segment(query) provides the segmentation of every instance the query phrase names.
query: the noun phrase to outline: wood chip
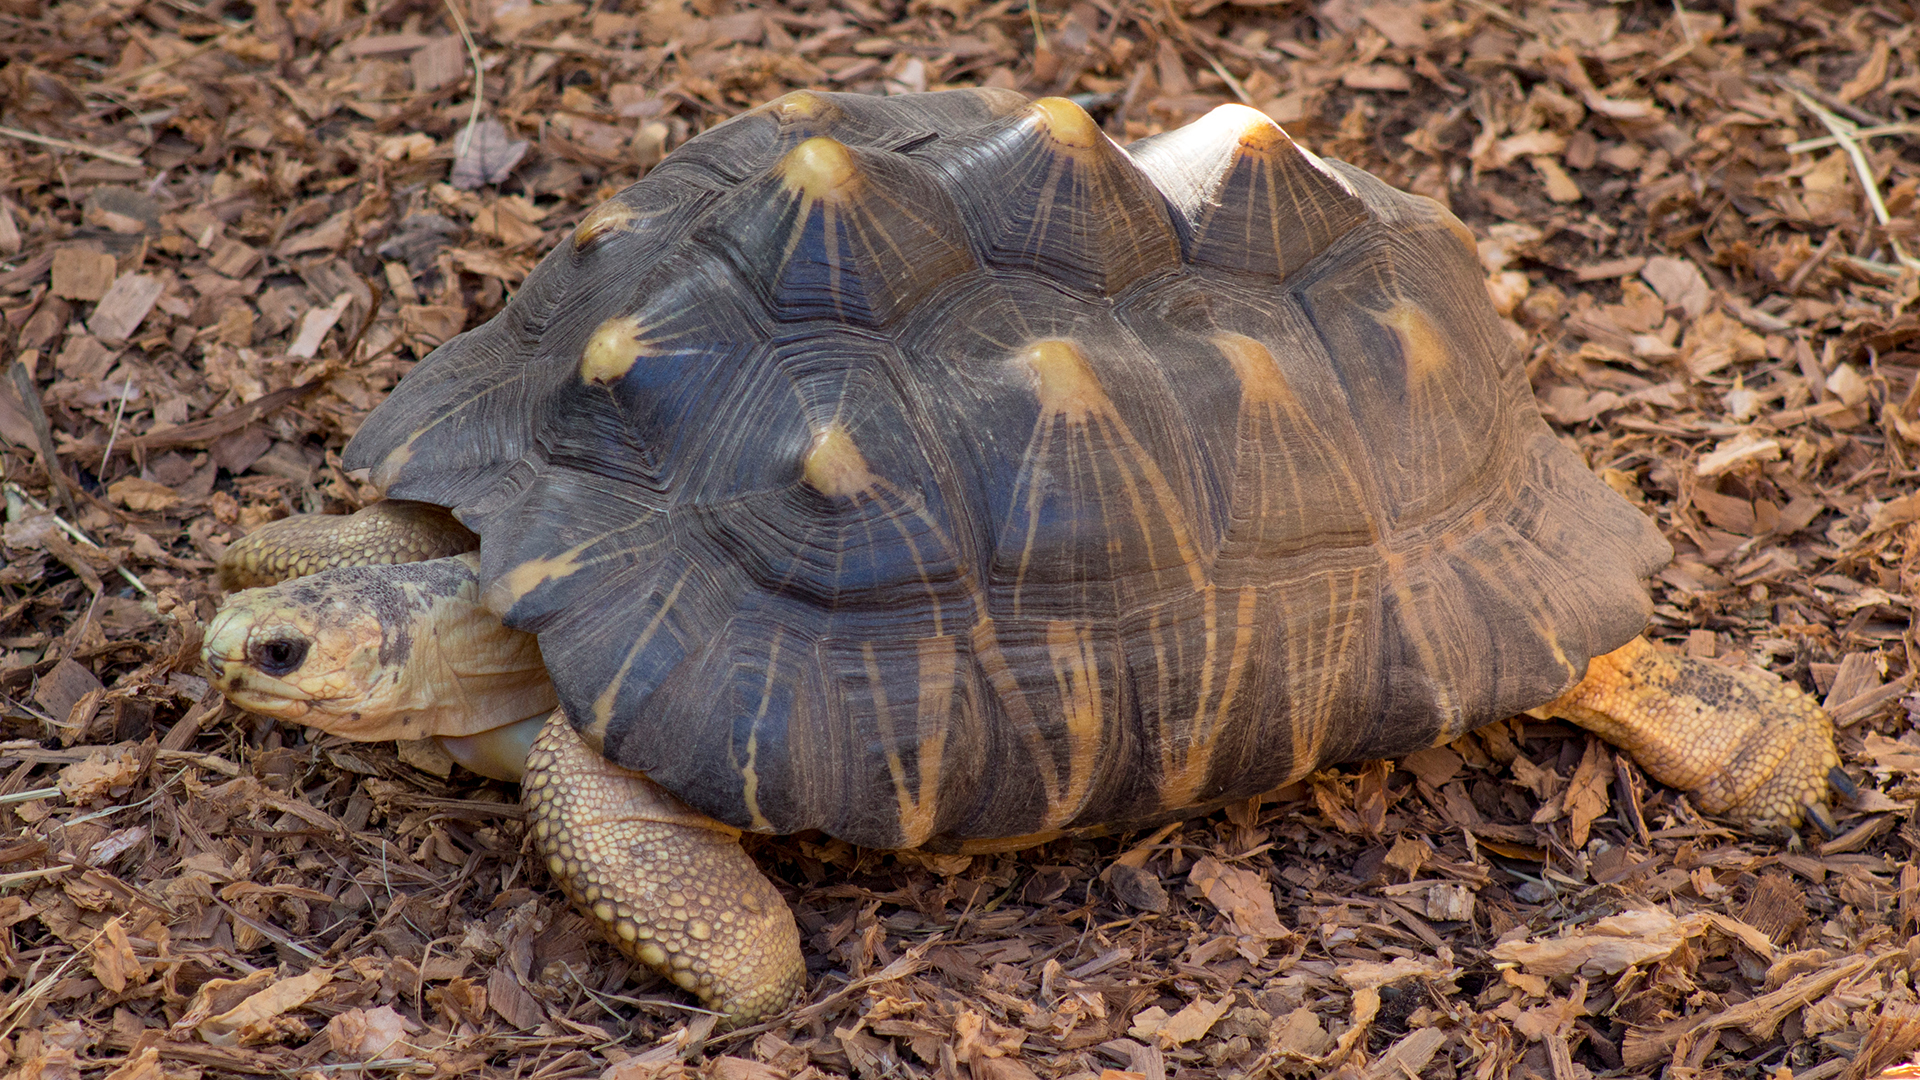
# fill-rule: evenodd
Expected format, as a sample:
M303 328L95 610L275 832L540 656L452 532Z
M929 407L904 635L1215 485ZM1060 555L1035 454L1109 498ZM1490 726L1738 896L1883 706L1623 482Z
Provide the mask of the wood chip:
M92 247L72 246L55 249L51 258L52 290L55 295L71 300L96 301L101 300L116 280L116 261L113 256Z
M151 311L165 289L165 283L159 276L137 273L120 275L102 296L87 324L90 334L109 342L123 342L130 339Z

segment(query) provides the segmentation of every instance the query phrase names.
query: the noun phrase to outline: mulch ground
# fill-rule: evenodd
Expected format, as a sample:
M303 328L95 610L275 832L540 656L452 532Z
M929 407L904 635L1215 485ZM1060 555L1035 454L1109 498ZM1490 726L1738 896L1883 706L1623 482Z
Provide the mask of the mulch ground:
M1865 1078L1920 1048L1920 738L1911 725L1920 430L1919 13L1913 3L1167 0L654 1L0 0L0 303L10 375L0 390L0 468L6 505L0 613L0 1074L30 1080L350 1075L1090 1078L1234 1076ZM253 525L292 512L352 509L374 493L338 468L344 438L419 355L497 310L528 268L583 215L691 134L800 85L884 93L980 83L1077 96L1124 142L1238 98L1278 118L1305 144L1447 203L1475 232L1495 301L1524 338L1542 410L1606 480L1657 519L1679 554L1655 583L1654 633L1693 654L1770 667L1828 703L1861 794L1831 838L1744 835L1703 818L1603 744L1562 725L1516 720L1397 763L1347 768L1220 814L1145 835L1055 843L1015 858L866 853L817 836L756 841L753 851L794 903L814 970L808 1003L773 1024L727 1034L597 940L531 859L513 790L463 774L423 747L347 744L235 715L194 671L213 558Z

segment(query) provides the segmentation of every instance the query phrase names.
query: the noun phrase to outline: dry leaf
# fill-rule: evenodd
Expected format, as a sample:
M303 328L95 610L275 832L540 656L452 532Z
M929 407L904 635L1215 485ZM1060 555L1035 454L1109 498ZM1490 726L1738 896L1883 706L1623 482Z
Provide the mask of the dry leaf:
M704 1066L709 1080L788 1080L791 1073L764 1063L730 1055L711 1060ZM984 1059L990 1061L1000 1059Z
M1698 922L1684 922L1659 909L1638 909L1601 919L1589 927L1549 939L1513 941L1497 944L1490 952L1495 959L1520 964L1533 973L1549 977L1559 977L1578 973L1590 978L1616 974L1634 965L1665 958L1681 945Z
M1555 203L1566 204L1577 202L1584 198L1584 192L1555 158L1537 154L1529 160L1541 179L1548 198Z
M1423 838L1403 834L1397 838L1385 858L1386 865L1391 866L1405 874L1408 880L1414 879L1433 853L1432 845Z
M166 284L159 276L129 272L118 277L101 297L86 327L95 337L111 342L123 342L129 339L145 320L165 290Z
M1583 758L1562 797L1569 824L1569 840L1574 848L1585 848L1593 821L1606 813L1610 806L1610 787L1614 770L1611 757L1598 742L1590 739Z
M110 499L136 512L143 513L156 513L163 512L179 504L183 497L173 489L165 485L136 476L127 476L115 481L108 486L107 493Z
M1884 37L1875 37L1869 54L1852 76L1839 90L1837 96L1843 101L1851 103L1877 90L1887 77L1891 52L1890 41Z
M1575 992L1567 999L1553 998L1543 1005L1519 1012L1512 1017L1515 1030L1531 1041L1537 1042L1561 1036L1570 1030L1575 1019L1586 1014L1584 1002L1586 988L1584 982L1576 982Z
M1437 958L1397 957L1390 962L1356 961L1339 965L1335 972L1343 983L1356 990L1373 990L1410 978L1427 978L1450 979L1458 975L1458 970Z
M1237 934L1273 940L1288 936L1288 932L1279 919L1275 907L1272 889L1263 876L1255 872L1227 866L1208 856L1197 860L1189 874L1189 881L1208 902L1230 919Z
M1136 1014L1128 1033L1135 1038L1158 1042L1162 1049L1168 1049L1201 1039L1230 1008L1234 996L1227 994L1214 1003L1198 998L1171 1016L1156 1005Z
M1430 44L1430 37L1425 28L1423 14L1418 6L1393 3L1376 3L1360 10L1360 17L1379 31L1395 47L1412 51L1423 50Z
M1877 732L1868 732L1864 738L1863 753L1871 760L1873 768L1880 771L1920 774L1920 745L1908 741L1909 738L1920 738L1920 733L1908 732L1898 739L1890 738ZM1920 513L1920 496L1916 496L1916 513Z
M1712 301L1712 292L1700 270L1689 259L1666 256L1656 256L1649 259L1640 272L1641 276L1667 306L1681 308L1690 320L1699 318L1705 313Z
M278 975L271 969L260 969L239 980L210 979L197 990L186 1011L171 1029L175 1037L183 1037L209 1017L230 1010L274 981ZM195 867L217 879L229 878L233 873L218 856L211 853L202 853L192 858Z
M326 336L338 322L353 298L352 293L343 291L336 296L328 306L307 311L302 317L298 334L288 349L288 355L304 359L310 359L316 356Z
M1870 388L1867 382L1851 364L1842 362L1836 366L1825 382L1825 387L1849 407L1860 405L1867 400Z
M489 117L473 127L458 144L459 152L451 172L450 181L457 189L472 190L488 184L503 183L529 150L529 142L513 140L504 125Z
M1777 460L1781 453L1781 445L1776 439L1762 437L1750 431L1744 431L1699 458L1695 465L1695 474L1702 478L1716 477L1748 462Z
M1269 1027L1268 1044L1277 1052L1292 1057L1309 1060L1319 1060L1333 1044L1334 1040L1324 1029L1317 1014L1305 1006L1296 1008L1285 1016L1278 1019Z
M326 1025L332 1051L357 1062L408 1055L403 1044L407 1035L418 1030L416 1026L387 1004L371 1009L353 1008L334 1016Z
M70 300L85 301L99 301L115 281L116 261L113 256L90 246L70 246L56 249L53 254L51 266L52 288L54 295Z
M1472 889L1464 885L1439 883L1432 885L1425 893L1425 914L1430 919L1441 921L1464 922L1472 919L1475 905L1475 895Z
M56 782L68 803L79 804L107 796L113 789L129 787L138 779L143 767L140 757L129 750L109 760L104 752L97 750L89 753L88 758L60 770Z
M285 1012L301 1006L333 979L331 969L317 968L300 975L279 980L247 998L231 1009L199 1024L195 1029L205 1041L214 1046L230 1047L244 1044L271 1034L271 1020Z
M129 986L144 979L145 972L133 950L121 916L115 916L105 924L90 946L93 973L103 987L115 994L123 993Z

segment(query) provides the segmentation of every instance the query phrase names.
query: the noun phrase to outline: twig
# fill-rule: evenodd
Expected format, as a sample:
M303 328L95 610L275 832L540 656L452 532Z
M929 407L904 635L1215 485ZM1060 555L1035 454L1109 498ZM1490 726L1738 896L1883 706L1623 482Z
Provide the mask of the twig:
M0 796L0 804L7 804L30 801L45 798L50 798L60 794L60 790L57 786L25 790Z
M148 75L165 70L217 48L225 48L229 43L229 35L222 34L180 54L150 63L132 71L110 77L92 85L96 87L128 85L138 81Z
M226 911L232 919L252 929L263 937L316 964L323 961L324 957L301 944L272 924L246 916L231 904L215 895L214 903Z
M1846 115L1856 122L1871 125L1883 125L1890 122L1887 118L1875 115L1837 97L1818 86L1787 75L1775 75L1772 81L1783 89L1808 95L1819 101L1836 113Z
M1852 130L1851 134L1854 139L1874 138L1895 135L1920 134L1920 125L1912 122L1899 122ZM1790 153L1804 153L1842 144L1837 136L1828 135L1790 143L1784 148Z
M57 514L49 511L48 515L53 522L75 542L100 551L102 547L74 525L63 519ZM4 490L8 495L17 497L36 510L48 512L48 508L14 483L6 483ZM141 594L151 597L154 593L137 576L123 566L116 566L117 573Z
M454 0L443 0L443 5L452 19L466 46L474 77L473 100L468 121L456 141L455 148L456 157L464 155L470 145L473 134L477 129L484 103L484 71L478 47L463 16Z
M279 408L299 399L323 385L325 379L313 379L301 384L275 391L221 414L143 435L130 437L121 449L150 451L212 441L242 428Z
M52 436L51 425L31 369L26 363L16 360L10 370L9 374L15 390L21 399L35 436L38 450L51 487L60 504L70 516L77 517L78 504L70 488Z
M68 970L88 954L94 943L103 934L103 930L97 932L84 947L76 949L49 974L23 987L19 994L10 1004L0 1018L7 1021L5 1027L0 1029L0 1039L6 1039L17 1029L22 1018L29 1014L66 974Z
M1837 244L1838 230L1830 230L1820 245L1792 274L1783 287L1783 292L1789 295L1796 293L1802 284L1811 274L1832 252Z
M1216 75L1220 77L1241 103L1249 107L1257 108L1254 102L1242 85L1223 65L1214 55L1203 50L1202 54L1209 64Z
M35 870L23 871L0 875L0 891L10 890L16 885L31 881L36 881L75 869L72 864L61 864ZM59 789L50 789L57 794Z
M131 377L123 380L123 389L111 427L106 447L101 460L100 473L104 476L110 463L113 447L124 416L124 412L132 387Z
M1820 105L1801 88L1791 83L1782 83L1801 103L1804 107L1827 127L1831 135L1847 152L1877 220L1883 230L1891 223L1891 217L1879 192L1876 178L1856 138L1857 127ZM1908 255L1895 237L1888 235L1888 241L1897 259L1909 268L1920 269L1920 261Z
M1459 0L1463 5L1477 10L1506 24L1511 28L1536 37L1540 35L1538 29L1489 0Z
M139 158L114 151L64 139L42 135L0 124L0 135L54 148L94 156L118 164L145 169L145 163Z

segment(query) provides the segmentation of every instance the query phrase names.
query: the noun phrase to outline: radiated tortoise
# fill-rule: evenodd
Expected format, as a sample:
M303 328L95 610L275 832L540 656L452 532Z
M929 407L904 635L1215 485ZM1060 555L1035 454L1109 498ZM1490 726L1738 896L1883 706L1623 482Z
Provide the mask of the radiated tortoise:
M738 846L738 833L819 830L863 846L963 850L1172 819L1276 788L1324 766L1424 748L1527 709L1594 729L1711 813L1782 823L1819 813L1838 763L1827 718L1795 688L1661 652L1639 637L1650 610L1645 582L1671 555L1658 531L1552 435L1539 416L1517 348L1490 307L1468 231L1439 205L1302 150L1261 113L1233 106L1122 149L1072 102L972 90L887 98L796 92L702 134L583 220L493 320L437 349L371 414L346 452L391 499L350 518L289 518L234 545L221 574L235 594L208 631L205 658L221 690L242 706L359 739L438 735L477 769L521 780L539 847L566 892L626 950L739 1022L784 1008L805 976L791 912Z

